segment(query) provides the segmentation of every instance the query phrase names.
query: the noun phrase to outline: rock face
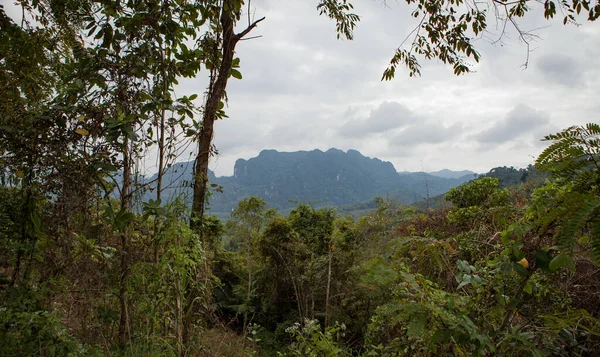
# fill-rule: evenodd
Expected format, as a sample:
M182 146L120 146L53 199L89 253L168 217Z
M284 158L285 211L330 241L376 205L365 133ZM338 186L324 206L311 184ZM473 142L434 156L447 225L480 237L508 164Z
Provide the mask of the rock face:
M444 193L452 187L457 186L473 178L473 174L455 178L445 178L423 173L405 173L399 174L391 163L364 156L356 150L343 151L333 148L324 152L320 150L289 152L280 152L273 150L264 150L256 157L248 159L238 159L235 164L232 176L217 177L211 172L209 176L211 183L221 186L223 190L213 190L213 194L209 199L209 210L213 212L229 212L236 206L238 201L249 196L258 196L264 199L273 207L280 209L290 208L296 205L296 201L307 202L320 206L336 206L352 204L369 200L378 195L396 197L400 202L409 203L422 200L428 195L433 196ZM191 180L193 162L175 164L170 168L165 176L171 187L163 192L163 197L167 199L179 194L188 196L191 191L187 186Z

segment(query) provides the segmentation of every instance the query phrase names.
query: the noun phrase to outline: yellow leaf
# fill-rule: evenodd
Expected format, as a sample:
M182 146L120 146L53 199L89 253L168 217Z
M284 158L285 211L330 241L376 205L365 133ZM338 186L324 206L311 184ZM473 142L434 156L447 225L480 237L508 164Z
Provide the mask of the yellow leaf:
M581 236L578 240L579 243L582 244L589 243L590 241L590 237L588 236Z
M75 130L76 133L81 135L85 136L89 135L89 132L87 130L80 128L79 128Z
M18 171L17 169L16 174L19 178L24 178L24 174L23 171L19 170Z
M85 120L84 116L82 115L81 115L76 118L79 122L84 122Z
M525 258L522 259L518 262L516 262L522 266L527 269L529 266L528 260Z

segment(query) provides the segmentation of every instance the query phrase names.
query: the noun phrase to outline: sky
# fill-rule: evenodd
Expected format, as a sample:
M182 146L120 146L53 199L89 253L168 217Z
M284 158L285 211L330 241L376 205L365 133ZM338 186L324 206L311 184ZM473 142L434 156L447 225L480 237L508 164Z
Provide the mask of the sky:
M392 162L397 171L433 171L445 169L485 172L496 166L524 167L533 162L547 144L541 141L543 136L573 125L596 121L600 106L600 67L600 21L593 23L582 21L580 26L562 24L562 15L551 21L544 20L542 7L534 2L531 14L521 21L523 30L533 31L538 37L531 45L527 69L523 67L527 57L527 46L518 39L515 30L509 27L501 41L494 43L501 32L502 24L491 19L486 33L474 43L482 58L479 64L473 64L474 73L458 76L453 75L452 68L437 61L420 60L422 76L410 78L406 69L399 67L393 81L381 82L381 76L396 49L418 23L409 15L414 7L402 1L354 0L355 11L361 18L352 41L336 39L335 23L317 12L317 1L295 0L253 0L250 4L252 18L267 17L248 35L261 37L239 42L236 55L241 59L242 80L230 79L227 89L228 97L227 118L215 124L214 142L220 154L212 160L210 167L218 175L232 175L235 161L239 158L250 159L265 149L289 151L337 148L343 150L356 149L364 155ZM203 93L206 83L204 75L194 79L181 81L176 94ZM245 14L237 27L238 33L247 26ZM189 151L178 160L186 161L193 157Z
M523 29L533 31L540 37L531 43L528 68L523 68L528 49L511 28L500 43L492 44L502 32L493 20L484 37L475 41L475 45L482 55L481 63L473 66L475 73L459 76L453 75L452 68L437 61L422 60L422 77L410 78L406 69L400 67L394 80L382 83L381 76L396 48L418 23L409 14L414 7L402 2L354 1L355 12L361 16L353 41L336 39L335 23L317 13L315 1L281 0L253 1L250 5L255 18L267 17L251 34L263 37L241 42L238 47L243 79L230 81L228 87L228 118L215 124L215 142L220 154L210 166L218 175L231 175L236 159L254 157L263 149L286 151L338 148L343 150L356 149L364 155L392 162L398 171L432 171L446 169L486 172L496 166L524 167L532 163L547 144L540 140L545 135L573 125L596 121L600 106L600 71L597 60L600 56L600 23L582 22L582 26L562 25L562 18L551 21L544 20L540 6L523 20Z

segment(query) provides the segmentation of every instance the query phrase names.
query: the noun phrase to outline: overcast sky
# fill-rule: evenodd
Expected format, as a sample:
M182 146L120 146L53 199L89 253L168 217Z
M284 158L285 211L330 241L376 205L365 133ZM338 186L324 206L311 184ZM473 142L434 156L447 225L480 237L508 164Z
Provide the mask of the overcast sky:
M216 123L215 140L220 155L210 167L219 175L231 175L235 159L255 157L263 148L287 151L338 148L343 150L356 149L365 155L392 162L398 171L431 171L447 168L456 170L463 169L484 172L495 166L527 166L542 151L544 143L539 141L544 135L572 125L595 121L600 110L600 83L598 63L600 56L600 23L584 23L579 27L562 25L562 18L549 22L543 19L540 8L524 21L524 30L544 27L536 32L541 38L532 44L529 68L522 69L528 50L511 29L502 44L492 45L490 39L500 32L492 21L489 34L475 43L482 55L482 62L474 67L476 73L455 77L450 67L434 61L422 61L422 77L409 78L407 70L401 69L392 82L380 82L381 75L396 48L417 23L409 16L412 7L403 2L388 1L387 7L377 0L354 1L356 11L361 17L353 42L337 40L333 22L317 14L315 1L254 0L251 4L256 17L267 17L252 34L263 37L239 43L238 48L244 79L230 81L228 88L230 118Z
M295 0L252 0L251 5L255 18L267 17L251 34L263 37L238 43L237 54L241 60L242 80L231 79L227 88L229 100L228 118L215 124L215 142L220 154L210 166L219 175L232 175L235 159L255 157L263 148L287 151L339 148L343 150L356 149L364 155L392 162L398 171L435 171L443 168L484 172L495 166L527 166L543 149L541 137L571 125L595 121L600 110L600 83L598 61L600 57L600 23L583 22L582 26L562 25L562 18L545 21L540 5L523 22L523 30L535 29L540 38L532 44L528 69L522 68L527 56L527 47L517 39L514 29L509 29L503 43L491 44L500 32L494 20L489 23L489 34L474 43L482 55L481 63L474 66L476 73L455 77L450 66L433 61L422 60L422 77L409 78L407 70L400 67L391 83L379 80L396 48L417 24L410 14L412 7L403 2L388 1L386 6L379 0L354 0L355 12L361 16L353 41L337 40L334 23L316 12L317 1ZM203 93L206 83L202 78L182 81L176 94ZM244 21L238 25L239 31L246 25Z

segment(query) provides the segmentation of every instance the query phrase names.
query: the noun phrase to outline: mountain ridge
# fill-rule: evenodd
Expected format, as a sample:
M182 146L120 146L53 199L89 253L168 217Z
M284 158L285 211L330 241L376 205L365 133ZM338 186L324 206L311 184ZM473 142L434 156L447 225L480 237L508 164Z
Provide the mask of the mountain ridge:
M298 201L312 203L318 206L340 206L354 204L366 201L378 196L395 197L399 202L407 204L447 192L451 188L473 179L473 175L467 175L451 178L445 178L421 172L399 174L391 162L364 156L359 151L351 149L346 152L335 148L331 148L326 151L316 149L308 151L282 152L271 149L262 150L257 156L247 159L240 158L235 163L232 176L216 176L213 171L209 172L209 181L218 187L212 189L208 209L211 213L221 213L230 212L241 199L252 196L262 197L272 207L284 210L293 207ZM169 184L163 192L163 197L167 200L181 192L189 203L191 195L192 162L175 163L166 170L164 177Z

